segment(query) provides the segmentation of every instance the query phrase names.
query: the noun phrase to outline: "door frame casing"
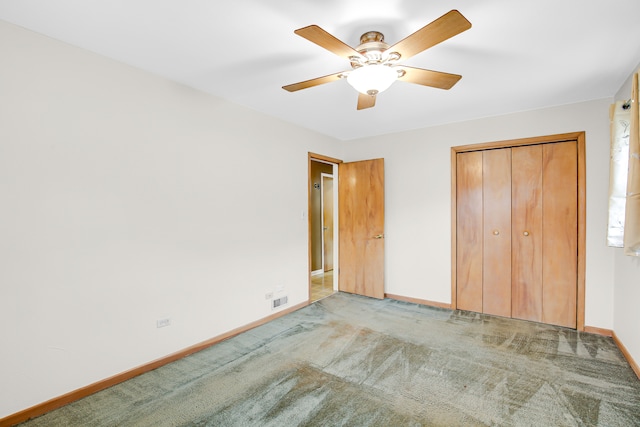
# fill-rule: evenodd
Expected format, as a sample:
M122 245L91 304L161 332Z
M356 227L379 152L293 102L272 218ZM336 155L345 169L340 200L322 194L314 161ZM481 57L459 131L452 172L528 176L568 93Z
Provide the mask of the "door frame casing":
M575 141L577 146L577 156L578 170L577 174L578 224L577 282L576 321L576 331L585 331L585 282L586 260L586 178L585 131L569 133L518 139L451 147L451 277L451 309L457 309L457 240L456 236L457 230L457 153L522 146L571 141Z

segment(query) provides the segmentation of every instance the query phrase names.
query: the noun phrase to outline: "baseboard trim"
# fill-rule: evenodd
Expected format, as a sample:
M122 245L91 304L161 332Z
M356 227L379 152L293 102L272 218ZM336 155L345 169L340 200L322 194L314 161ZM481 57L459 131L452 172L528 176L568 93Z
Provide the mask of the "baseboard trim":
M0 418L0 427L7 427L12 426L44 414L100 391L160 367L212 346L218 343L266 323L277 318L309 305L308 301L301 303L268 316L207 340L148 363L123 372L49 400L3 418Z
M625 358L638 378L640 380L640 367L633 358L627 349L617 335L613 331L612 336L614 341Z
M640 379L640 367L633 358L622 342L617 336L613 330L595 327L589 326L585 326L584 332L596 334L611 337L616 345L627 361L638 378Z
M451 309L451 304L431 301L427 300L410 297L403 296L399 295L385 293L385 297L388 298L397 300L407 302L430 306L440 308Z
M614 336L613 335L613 331L609 329L600 328L591 326L584 326L584 332L600 335L610 337Z

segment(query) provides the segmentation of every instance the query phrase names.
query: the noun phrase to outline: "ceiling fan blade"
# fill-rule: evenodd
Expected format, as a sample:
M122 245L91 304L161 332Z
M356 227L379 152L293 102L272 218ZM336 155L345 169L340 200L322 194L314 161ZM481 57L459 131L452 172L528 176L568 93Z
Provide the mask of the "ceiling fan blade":
M361 54L317 25L312 25L295 30L294 33L324 48L337 55L349 60L352 56L361 57L363 56Z
M360 110L370 108L375 106L376 97L375 95L371 95L360 93L359 94L358 99L357 110Z
M340 80L345 73L346 72L341 72L329 75L308 80L284 86L282 88L288 91L292 92L308 88L335 81Z
M439 18L390 47L385 52L398 52L403 60L407 59L456 35L470 28L471 24L461 13L456 10L452 10Z
M441 72L424 69L405 66L396 66L395 69L402 70L404 71L404 75L398 78L398 80L441 89L449 89L455 85L460 80L462 76L460 75Z

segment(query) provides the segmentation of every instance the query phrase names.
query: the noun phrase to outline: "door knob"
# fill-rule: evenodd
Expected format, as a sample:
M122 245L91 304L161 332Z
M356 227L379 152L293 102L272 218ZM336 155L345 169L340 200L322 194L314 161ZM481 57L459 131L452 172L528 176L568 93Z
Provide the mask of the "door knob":
M528 231L524 231L523 234L525 236L529 236L530 233Z
M499 235L499 233L500 235L499 230L494 230L493 233L495 235Z
M380 239L384 238L384 235L382 234L380 234L372 237L375 239Z

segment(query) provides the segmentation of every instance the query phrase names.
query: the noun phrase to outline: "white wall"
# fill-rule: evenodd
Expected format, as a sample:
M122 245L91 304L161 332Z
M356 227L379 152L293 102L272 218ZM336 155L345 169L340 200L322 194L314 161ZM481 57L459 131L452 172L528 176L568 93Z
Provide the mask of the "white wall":
M339 156L340 143L124 65L0 21L0 233L0 418L51 398L140 365L272 314L264 293L282 284L292 306L308 299L307 220L301 217L307 206L307 151ZM171 317L172 326L156 329L156 318Z
M637 306L640 302L640 257L625 256L623 249L614 249L615 255L615 266L614 281L615 285L614 306L614 328L617 336L623 343L637 364L640 364L640 311ZM631 77L633 73L640 69L639 63L616 95L615 100L625 100L630 99L631 91Z
M581 131L586 131L587 210L586 255L586 325L611 329L613 325L613 250L606 245L609 139L608 109L612 99L603 99L588 102L477 120L354 141L347 144L344 160L385 157L386 245L386 292L399 295L446 303L451 303L451 174L450 148L454 146Z

